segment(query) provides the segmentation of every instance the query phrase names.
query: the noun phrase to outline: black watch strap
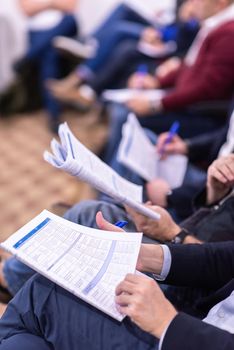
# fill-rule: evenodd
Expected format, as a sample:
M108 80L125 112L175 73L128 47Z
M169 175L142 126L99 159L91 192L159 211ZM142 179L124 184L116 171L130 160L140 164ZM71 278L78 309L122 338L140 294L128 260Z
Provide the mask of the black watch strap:
M183 228L182 228L180 232L171 240L171 243L178 244L182 244L185 238L189 235L191 235L191 233L187 230Z

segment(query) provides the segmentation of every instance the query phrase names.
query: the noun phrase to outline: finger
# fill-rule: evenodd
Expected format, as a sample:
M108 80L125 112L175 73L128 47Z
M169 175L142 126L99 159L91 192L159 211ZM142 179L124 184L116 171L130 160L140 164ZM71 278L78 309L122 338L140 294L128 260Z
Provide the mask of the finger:
M121 294L115 297L115 303L120 306L125 306L130 304L132 300L133 296L131 294L125 293L121 293Z
M215 178L215 179L224 184L226 184L227 180L226 178L218 169L214 168L212 169L211 169L210 173L211 177Z
M124 231L124 230L110 223L106 220L104 218L101 211L99 211L96 215L96 222L99 229L109 231L120 232Z
M126 279L119 283L120 284L116 287L115 292L116 296L123 294L121 293L126 293L131 295L132 294L135 292L135 285L136 287L135 283L134 283L130 281L126 281Z

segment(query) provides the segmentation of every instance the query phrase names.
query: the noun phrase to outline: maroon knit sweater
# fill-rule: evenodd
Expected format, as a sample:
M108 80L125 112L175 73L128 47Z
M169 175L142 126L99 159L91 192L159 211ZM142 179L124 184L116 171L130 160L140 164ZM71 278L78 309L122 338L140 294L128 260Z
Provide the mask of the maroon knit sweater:
M165 110L177 110L182 109L192 104L204 101L217 100L225 100L231 98L234 92L234 19L220 26L209 34L203 43L196 60L192 66L188 66L184 63L176 70L172 72L159 81L162 88L172 88L172 91L168 95L163 98L162 103Z

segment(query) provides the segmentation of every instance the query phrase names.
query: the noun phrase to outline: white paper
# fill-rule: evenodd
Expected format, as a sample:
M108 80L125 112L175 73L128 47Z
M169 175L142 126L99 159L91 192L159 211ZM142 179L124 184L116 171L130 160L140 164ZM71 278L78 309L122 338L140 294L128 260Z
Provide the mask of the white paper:
M116 310L114 298L116 286L125 278L126 274L135 272L137 259L141 243L142 233L109 232L90 228L75 224L44 210L44 211L19 230L3 243L0 246L10 252L20 260L46 277L82 299L116 319L120 321L125 317Z
M180 155L172 155L161 161L160 158L156 151L155 146L151 143L137 119L135 115L131 113L128 117L127 122L123 125L122 136L117 156L118 161L139 175L148 182L156 178L162 178L167 181L171 189L179 187L182 185L188 162L187 157Z
M154 219L159 219L160 215L151 210L145 210L145 207L142 203L142 186L139 186L128 181L119 175L112 169L89 150L74 136L66 123L60 125L59 130L59 136L61 141L61 145L53 139L51 143L52 155L48 151L44 152L44 159L53 166L62 170L88 183L98 190L112 197L117 201L123 204L127 203L133 206L143 213L147 212L150 217Z
M164 90L156 89L152 89L147 90L141 89L115 89L111 90L105 90L102 95L102 98L106 100L106 101L110 101L120 103L126 103L131 99L135 98L144 97L152 101L156 101L160 100L164 97L166 93Z

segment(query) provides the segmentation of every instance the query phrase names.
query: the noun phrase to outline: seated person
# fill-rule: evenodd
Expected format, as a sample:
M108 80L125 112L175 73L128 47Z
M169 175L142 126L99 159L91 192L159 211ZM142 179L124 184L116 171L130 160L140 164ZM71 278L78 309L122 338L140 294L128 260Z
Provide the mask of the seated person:
M39 76L39 82L44 105L48 113L49 120L49 125L52 131L56 131L59 123L60 108L59 104L45 87L45 81L50 78L58 78L61 73L61 66L59 54L53 47L52 42L57 35L62 35L72 37L76 35L77 31L77 25L74 14L77 4L77 0L69 0L65 2L60 0L37 0L33 1L27 0L19 0L20 5L27 18L27 23L29 39L29 47L23 58L14 65L17 72L22 74L31 62L38 68Z
M157 133L161 133L168 129L174 120L179 120L181 125L181 136L186 138L216 129L225 123L225 119L221 114L219 117L204 113L199 114L195 111L189 110L192 105L196 105L205 101L225 101L230 99L233 93L233 81L234 81L232 64L234 57L234 50L230 49L230 43L234 34L234 5L232 0L198 0L198 4L201 12L200 18L205 19L202 23L201 28L197 35L184 60L166 75L160 72L160 76L151 76L147 75L139 77L137 73L130 78L129 87L139 88L139 78L141 83L141 88L160 89L168 89L165 96L152 101L139 94L137 98L129 100L127 103L128 110L121 109L116 111L112 118L116 124L118 130L121 130L121 126L126 120L129 110L134 111L137 115L142 126L146 127L153 130Z
M152 220L128 208L129 214L121 207L113 203L94 201L86 201L81 202L69 210L64 216L68 220L85 226L96 227L95 214L97 211L101 210L109 221L123 220L128 221L127 230L132 231L140 230L144 233L143 242L157 243L159 241L169 241L178 239L183 243L234 240L232 230L234 219L233 214L234 197L229 195L234 183L234 155L232 154L214 162L209 171L208 176L207 194L205 193L199 203L202 206L207 205L209 207L194 214L191 219L179 225L175 223L167 211L160 207L149 205L154 210L158 211L161 215L161 219L157 221ZM8 289L11 295L15 295L24 283L36 272L23 264L13 257L9 259L4 259L0 265L0 285ZM220 201L220 205L217 210L217 205ZM223 177L219 175L224 173ZM181 230L181 234L177 237Z
M136 349L191 350L196 349L231 350L234 346L234 326L233 322L234 304L234 242L226 242L225 243L197 245L173 245L169 247L161 245L142 244L137 263L137 270L153 273L155 278L170 284L197 287L212 287L215 291L207 298L200 301L200 309L207 316L202 320L179 311L167 300L156 282L147 276L131 274L126 275L125 279L116 287L115 295L116 306L121 313L128 316L120 323L76 297L47 279L37 274L29 280L9 304L0 322L0 342L2 350L16 349L23 350L47 350L51 349L64 350L78 349L83 350L90 349ZM108 230L118 230L115 226L105 221L99 212L97 218L98 227Z
M126 84L127 79L134 71L136 66L143 63L147 63L155 69L155 63L174 52L179 55L183 55L192 42L199 28L199 23L196 17L194 0L188 0L181 6L181 20L180 17L180 11L178 20L170 25L162 26L148 27L145 22L139 20L136 15L133 17L134 11L125 5L118 7L111 16L112 21L108 18L94 36L99 41L99 47L96 57L86 61L77 67L76 71L66 78L58 82L54 81L49 84L52 93L59 99L67 102L80 103L90 106L96 101L96 97L101 95L104 89L111 88L115 88ZM158 60L148 56L138 50L139 41L147 44L154 49L158 51ZM125 10L125 16L127 16L126 11L128 11L128 22L126 20L117 21L115 12L119 14L120 9ZM175 44L169 48L168 42ZM85 93L85 91L90 91L90 95ZM187 6L188 2L194 5ZM133 23L133 19L138 21Z
M154 204L167 208L169 211L178 222L192 214L193 209L192 204L192 200L195 194L199 191L201 186L205 185L206 177L206 169L217 157L226 156L234 151L233 129L234 127L234 111L231 115L225 126L219 130L213 131L184 140L183 140L176 134L169 143L164 144L168 136L168 132L162 134L158 137L149 130L145 130L147 136L153 144L156 142L156 147L159 154L163 148L163 157L173 154L188 155L189 161L182 186L172 190L167 182L163 178L154 179L146 184L146 199L148 199ZM139 185L145 186L145 180L137 174L118 161L118 147L111 149L111 145L107 144L106 151L104 158L107 163L119 174L126 179ZM111 128L110 140L112 140L119 132L114 123ZM100 196L101 199L106 196Z

